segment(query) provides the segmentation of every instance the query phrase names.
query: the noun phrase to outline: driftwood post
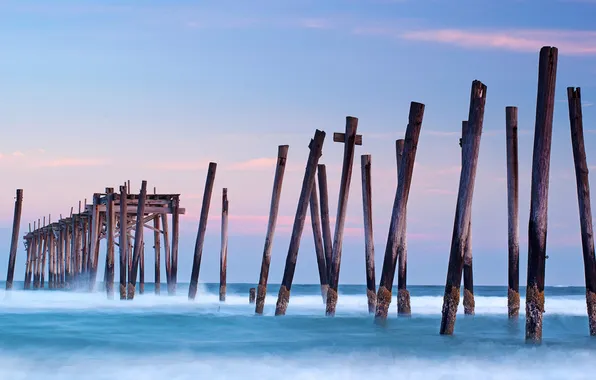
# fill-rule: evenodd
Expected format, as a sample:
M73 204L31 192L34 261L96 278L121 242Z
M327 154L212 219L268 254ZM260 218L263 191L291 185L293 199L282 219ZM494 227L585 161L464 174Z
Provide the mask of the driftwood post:
M131 274L128 282L127 295L127 299L131 300L134 299L137 273L143 247L143 235L144 225L143 220L145 212L144 213L145 207L147 182L143 180L141 185L141 189L139 194L136 219L133 252Z
M259 315L263 313L264 306L267 290L268 276L271 258L271 253L278 214L279 204L287 157L289 145L280 145L278 148L277 162L274 179L266 236L263 253L260 275L257 289L255 313Z
M587 161L584 142L581 97L581 93L580 88L575 88L569 87L567 90L568 94L569 112L571 135L576 176L582 243L585 276L587 309L588 315L590 336L596 336L596 264L593 231L591 207Z
M207 224L208 215L213 187L216 172L217 164L212 161L209 165L205 186L199 225L195 246L192 270L188 296L189 299L194 300L196 296L203 248L204 240Z
M114 247L115 221L114 198L114 193L107 194L106 214L107 222L106 265L107 270L106 277L106 282L105 286L108 299L113 299L114 295Z
M334 317L337 303L339 278L342 250L344 228L353 164L355 145L362 145L362 136L356 134L358 123L358 119L349 115L346 119L345 133L334 133L334 142L340 142L344 143L344 153L338 203L336 222L333 243L333 248L331 268L329 280L329 288L326 303L326 315Z
M222 205L221 228L221 239L220 262L220 277L219 298L220 302L224 302L226 297L226 291L227 259L228 227L228 207L227 188L224 188L222 192Z
M323 240L325 255L325 260L327 271L327 278L329 282L331 274L332 258L333 250L332 245L333 245L331 233L329 214L328 188L327 181L326 168L325 164L318 164L317 169L317 173L320 197L321 219Z
M10 290L13 288L14 270L16 260L16 256L19 238L19 234L21 217L22 210L23 190L21 189L17 189L16 194L15 207L14 212L12 234L10 250L7 276L6 285L6 290Z
M121 300L126 300L127 269L128 267L127 260L127 251L128 247L127 236L127 190L126 186L120 186L119 223L119 271L120 283L119 292Z
M312 190L314 186L315 177L318 161L322 154L322 149L326 133L317 129L314 136L309 145L310 152L308 158L301 190L294 221L283 277L278 296L275 313L276 316L285 315L290 298L290 294L300 242L304 226L306 214Z
M376 296L374 250L373 230L372 219L372 194L371 171L371 155L361 155L361 162L362 195L363 205L364 228L365 240L365 254L366 276L367 296L369 313L374 313L376 305Z
M508 316L511 318L518 318L520 306L519 283L519 225L518 218L519 202L518 195L519 191L518 176L518 138L517 107L506 107L506 141L507 163L507 180L508 202Z
M160 223L161 214L157 214L154 219L153 223L154 227L154 246L155 254L154 291L156 295L160 295L160 287L161 283L160 272L160 246L161 242L160 229L161 228Z
M464 157L461 172L452 239L442 312L442 317L440 329L440 334L449 335L453 334L460 294L463 266L463 255L469 231L474 187L483 122L487 88L484 84L476 80L472 84L471 97L468 121L468 130L466 135L463 139L464 143L462 148Z
M398 252L404 250L406 227L406 217L405 217L414 164L421 127L424 113L425 105L417 102L411 102L403 150L403 156L398 170L399 176L393 207L383 264L380 283L377 293L377 304L375 314L376 320L383 320L387 319L388 309L391 302L392 290L398 256Z
M473 286L473 262L472 239L472 230L471 215L468 230L468 234L465 242L464 243L464 254L463 271L464 293L464 301L463 299L464 313L467 315L474 315L475 311L475 304ZM462 121L462 137L460 140L460 147L462 147L462 167L463 167L465 158L463 148L468 130L468 121Z
M544 293L548 204L549 175L555 90L558 49L554 47L543 47L540 52L538 82L536 117L532 172L529 230L528 239L529 243L526 296L526 341L538 342L542 341L542 321L544 309Z
M401 239L398 244L398 274L398 294L397 299L398 303L397 307L399 315L407 316L411 314L410 292L407 289L407 241L406 237L407 225L407 208L404 212L404 222L402 226L403 233L402 231ZM396 158L398 183L399 181L399 174L401 163L403 157L404 143L404 139L398 139L396 142Z
M319 211L319 203L317 194L316 179L310 197L310 206L311 224L313 232L315 250L320 280L322 298L324 303L326 303L326 298L328 290L328 281L326 264L322 238L321 225Z

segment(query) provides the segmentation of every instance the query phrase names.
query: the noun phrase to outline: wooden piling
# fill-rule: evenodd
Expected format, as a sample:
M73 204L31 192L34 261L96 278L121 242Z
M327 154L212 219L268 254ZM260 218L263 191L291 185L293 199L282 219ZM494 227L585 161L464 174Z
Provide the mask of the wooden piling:
M582 246L585 277L587 310L590 335L595 337L596 333L596 264L593 231L591 207L587 159L585 150L583 128L583 123L581 99L581 92L580 88L567 87L571 136L576 177L581 232L582 238Z
M254 304L255 303L256 295L256 289L254 288L250 288L249 291L249 302L250 304Z
M45 286L44 282L45 278L44 274L45 272L47 251L48 247L48 240L49 234L47 230L43 232L43 243L41 255L40 272L40 287L42 290Z
M529 243L526 294L526 341L538 342L542 341L542 320L544 309L544 289L548 203L549 176L552 130L558 49L554 47L543 47L540 52L538 82L536 117L532 173L529 230L528 239Z
M213 187L216 172L217 164L213 162L209 163L203 198L198 231L195 246L192 270L188 296L189 299L194 300L196 296L203 248L204 240L207 224L208 215Z
M326 264L322 238L321 225L319 211L319 203L317 194L316 179L311 192L310 201L310 206L311 224L313 232L315 250L319 274L322 299L325 304L328 290L328 281Z
M141 245L141 250L139 264L139 294L144 294L144 289L145 281L144 277L145 271L144 272L145 265L144 267L145 257L145 245L144 240Z
M221 228L221 239L220 262L220 277L219 298L220 302L224 302L226 297L226 285L227 263L227 254L228 232L228 207L227 188L224 188L222 192L222 205Z
M338 205L333 244L332 262L329 280L329 288L326 303L326 316L334 316L337 303L340 268L342 251L344 227L351 179L355 146L357 143L357 138L362 136L357 136L356 132L358 124L358 119L354 117L348 116L346 120L345 132L343 137L344 151L342 170L339 193ZM334 142L339 142L340 140L336 139L336 135L334 135Z
M77 243L78 239L77 232L77 217L73 215L71 218L70 234L71 236L71 268L71 281L74 287L78 287L79 278L78 273L78 267L79 263L77 248Z
M126 299L126 290L128 266L127 261L128 252L127 229L127 190L126 186L120 186L119 213L119 271L120 283L119 292L121 301Z
M376 305L375 264L374 259L374 243L373 236L372 213L372 194L371 171L371 155L361 155L361 170L362 192L365 244L365 258L366 274L367 296L369 313L374 313Z
M472 239L472 230L471 215L468 230L468 235L464 244L464 252L463 271L464 293L464 298L463 303L465 315L474 315L475 311L475 304L473 286L473 262ZM467 135L468 127L468 121L462 121L462 137L460 140L460 147L462 147L462 168L464 164L463 162L465 158L464 153L463 146L466 142L465 140Z
M116 223L115 218L114 193L107 194L106 207L107 229L106 233L107 237L106 248L106 266L107 270L106 275L106 281L105 286L108 299L114 299L114 243L115 227Z
M455 216L448 270L445 288L440 329L440 335L452 335L454 328L459 301L463 267L463 259L464 250L468 236L471 216L473 195L479 150L482 130L487 87L481 82L476 80L472 84L467 135L463 138L464 143L462 148L464 157L460 177L458 197Z
M53 227L49 232L49 266L48 283L48 287L53 290L56 286L56 269L55 246L55 236L54 232Z
M255 313L259 315L263 313L264 306L267 289L268 277L271 258L271 253L275 231L283 180L285 171L288 149L289 145L280 145L278 148L277 162L275 171L273 187L270 206L270 211L268 219L267 231L264 246L260 275L257 290Z
M375 319L381 321L387 319L388 310L391 300L393 284L398 257L398 251L401 245L402 251L405 240L406 227L405 229L406 219L405 217L414 164L420 132L421 130L425 105L417 102L411 102L403 150L403 156L400 164L398 184L395 195L387 242L386 245L379 288L377 292L377 304L375 312Z
M397 303L398 315L405 316L411 315L410 293L407 289L407 241L406 237L407 225L407 208L404 211L404 221L402 227L401 227L403 231L397 247L398 273L397 271L398 281L398 287ZM398 139L396 142L396 162L398 182L399 182L399 174L401 163L403 157L404 139Z
M154 287L154 291L156 295L160 294L161 277L160 276L160 243L161 245L160 221L161 215L157 214L153 220L154 232L154 242L155 258Z
M171 287L171 261L169 232L168 215L164 214L162 218L163 227L164 251L164 256L166 272L166 276L168 295L175 295L175 287Z
M43 243L42 228L41 221L38 221L38 230L36 236L37 236L36 251L35 257L34 276L34 288L39 290L40 284L40 273L41 259Z
M147 188L147 183L144 179L141 185L141 189L139 194L137 211L135 229L135 234L133 251L131 275L128 282L127 295L127 299L131 300L134 299L136 284L137 274L139 266L140 257L142 252L144 223L143 222Z
M170 294L174 295L176 294L177 278L178 251L179 243L179 233L180 229L179 216L179 200L177 197L173 200L172 223L172 238L171 261L171 271Z
M519 209L518 156L518 127L517 116L518 112L517 107L506 107L506 142L507 164L507 182L508 204L508 316L511 318L518 318L520 306L519 283L519 224L518 213Z
M26 238L27 257L25 270L24 283L24 289L30 289L30 284L31 278L30 274L32 265L32 254L34 249L33 244L34 246L34 239L35 238L31 237L27 239Z
M16 256L19 239L19 235L21 218L22 211L23 191L22 189L16 189L16 195L13 222L11 243L9 257L7 277L6 284L6 290L11 290L13 287L14 271L16 260Z
M317 169L317 176L319 188L321 215L321 220L323 240L325 256L325 260L327 271L327 276L328 282L331 275L332 259L333 250L332 246L333 244L331 232L329 213L329 207L328 190L326 170L325 164L318 164Z
M96 193L93 196L93 202L91 212L91 238L89 256L90 267L89 270L89 287L91 291L94 288L96 280L97 271L99 256L101 222L99 208L100 194Z
M282 282L280 288L276 305L275 315L285 315L290 297L291 286L292 284L300 242L304 226L306 214L311 194L313 188L318 161L322 153L322 149L326 133L324 131L316 130L315 134L309 145L310 152L307 162L301 191L298 203L291 236Z

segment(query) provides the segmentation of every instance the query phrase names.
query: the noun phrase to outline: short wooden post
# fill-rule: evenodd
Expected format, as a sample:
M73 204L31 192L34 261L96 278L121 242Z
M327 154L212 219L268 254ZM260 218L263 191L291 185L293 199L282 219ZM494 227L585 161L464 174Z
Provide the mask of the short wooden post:
M318 161L321 155L325 136L325 131L316 130L315 134L309 145L310 151L305 170L303 182L293 226L283 277L278 296L276 306L275 315L285 315L290 298L290 294L300 242L304 226L306 214L312 190L314 186L315 177Z
M407 289L407 243L406 239L407 223L407 208L404 211L404 222L402 226L403 233L402 231L401 239L398 243L397 249L398 259L398 270L397 274L398 278L398 290L397 303L398 315L405 316L411 315L410 293ZM396 142L396 160L398 183L399 181L399 174L401 163L403 156L404 140L399 138Z
M137 273L143 247L143 235L144 225L143 220L145 212L146 190L147 182L143 179L140 191L138 201L135 229L135 234L133 251L131 275L128 282L127 295L127 299L131 300L134 299L136 285Z
M345 133L334 133L334 142L344 142L344 152L342 170L339 193L338 205L333 244L332 262L329 280L329 288L326 303L326 316L335 316L338 294L338 289L340 268L342 251L344 227L352 172L355 145L362 145L362 136L356 134L358 123L358 119L349 115L346 119Z
M21 218L22 211L23 191L22 189L17 189L16 194L14 213L13 222L11 243L9 257L7 277L6 284L6 290L11 290L13 287L14 271L16 260L16 256L19 239L19 235Z
M319 189L321 214L321 220L323 240L325 255L325 260L327 271L327 276L328 282L331 275L332 259L333 250L332 246L333 244L331 232L329 213L329 207L328 190L326 170L325 164L318 164L317 169L317 173Z
M464 293L464 298L463 303L465 315L474 315L475 311L475 305L473 285L473 262L472 239L472 230L471 215L468 230L468 235L464 244L464 252L463 271ZM462 137L460 140L460 145L462 148L462 168L465 157L463 153L463 145L467 142L465 141L468 130L468 121L462 121Z
M114 193L107 194L106 207L107 229L106 233L107 237L106 248L106 266L107 270L106 277L106 282L105 286L108 299L114 299L114 244L115 226L116 222L115 219Z
M583 130L583 123L581 99L581 93L580 88L569 87L567 90L568 94L569 113L574 161L575 165L576 179L579 209L585 277L587 309L590 335L595 337L596 333L596 264L593 231L591 207L589 183L588 175L589 171L587 163L584 141Z
M222 205L221 228L221 239L220 262L220 277L219 298L220 302L224 302L226 297L226 283L227 263L227 259L228 227L228 207L227 188L224 188L222 192Z
M366 276L367 296L369 313L374 313L376 305L376 295L374 249L372 217L372 203L371 162L371 155L361 155L361 170L362 192L365 244L365 254Z
M455 216L448 270L444 295L440 334L449 335L453 334L459 300L462 277L464 248L468 237L471 216L473 195L479 150L482 130L487 88L484 84L476 80L472 83L470 107L468 121L468 132L464 138L463 151L464 158L460 176L459 190Z
M170 288L169 292L174 295L176 294L177 278L178 248L179 246L180 217L179 210L179 198L177 197L173 200L172 223L172 238L171 261L171 279Z
M255 303L256 293L256 289L254 288L250 288L249 291L249 302L250 304L254 304Z
M198 231L195 246L192 270L188 296L189 299L194 300L196 296L203 248L204 240L207 224L208 215L213 187L216 172L217 164L213 162L209 163L203 198Z
M126 299L127 270L128 272L127 255L128 246L127 235L127 191L126 186L120 186L119 213L119 277L120 281L119 292L121 301Z
M271 253L278 214L279 204L286 164L287 155L289 147L288 145L280 145L278 148L277 162L276 166L272 193L270 207L270 211L268 219L267 231L265 240L261 268L256 299L255 313L259 315L263 313L264 306L267 289L268 277L271 258Z
M319 211L319 203L317 194L316 179L310 197L310 206L311 224L313 232L315 250L319 274L322 298L325 305L328 289L328 283L326 263L322 237L321 226Z
M424 113L425 105L420 103L411 102L409 112L409 119L406 131L403 152L403 156L399 168L399 178L393 205L392 213L387 242L386 244L379 288L377 292L377 304L375 312L375 319L381 321L387 319L388 309L391 302L392 291L399 251L404 249L406 228L406 211L413 170L417 148Z
M519 209L518 158L518 137L517 107L506 107L506 141L507 163L507 182L508 204L508 316L511 318L518 318L520 306L519 283L519 230L518 213Z
M541 342L542 338L542 321L544 309L544 293L548 204L549 176L553 118L558 51L557 47L543 47L540 52L538 82L536 117L534 141L530 210L528 242L529 242L526 295L526 341Z
M156 295L160 295L160 287L161 283L160 274L160 254L161 234L160 230L161 226L160 219L162 215L157 213L153 221L153 225L155 230L154 233L154 239L155 261L154 284L154 291Z

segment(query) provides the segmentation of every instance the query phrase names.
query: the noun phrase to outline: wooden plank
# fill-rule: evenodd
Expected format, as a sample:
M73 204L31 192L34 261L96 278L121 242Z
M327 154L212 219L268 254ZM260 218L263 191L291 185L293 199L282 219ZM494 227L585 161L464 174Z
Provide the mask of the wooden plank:
M145 207L145 214L171 214L174 212L174 208L162 207ZM129 204L126 211L127 214L135 215L137 214L138 206L132 206ZM99 211L104 212L106 211L106 205L99 205L98 208ZM178 208L179 214L184 215L185 213L185 208Z
M19 240L19 234L22 211L23 191L22 189L17 189L16 192L15 204L13 220L12 234L10 250L9 256L7 276L6 285L6 290L11 290L13 287L14 271L16 260L17 249Z
M305 173L294 221L282 282L280 288L276 305L275 315L285 315L289 301L291 288L302 234L307 210L311 193L313 188L318 161L321 156L325 135L325 131L316 130L314 136L309 145L310 151L305 170Z
M228 251L227 247L228 239L228 219L229 203L227 195L227 188L223 188L222 195L222 204L221 227L221 238L220 261L220 276L219 299L220 302L225 302L226 297L227 275L227 255Z
M333 141L336 142L345 143L345 133L335 132L333 135ZM362 135L356 135L355 138L355 145L362 145Z
M519 315L520 304L519 285L519 220L518 216L519 208L518 156L518 127L517 116L518 112L517 107L506 107L506 141L507 163L507 183L508 205L508 316L516 319Z
M371 155L361 155L361 171L362 193L365 247L365 257L366 279L367 293L368 309L369 313L374 313L376 305L375 267L374 256L373 223L372 225L372 195L371 172L371 163L372 165Z
M259 281L257 289L255 313L260 316L263 312L266 294L271 257L271 252L273 245L273 240L275 232L281 193L287 158L287 154L289 149L289 145L280 145L278 148L277 161L274 178L267 229L263 252Z

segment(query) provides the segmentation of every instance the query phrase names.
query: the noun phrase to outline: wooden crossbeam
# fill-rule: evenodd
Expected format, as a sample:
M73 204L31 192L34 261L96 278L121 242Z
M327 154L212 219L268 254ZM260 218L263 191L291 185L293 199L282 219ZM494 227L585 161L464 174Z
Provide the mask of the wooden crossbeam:
M333 141L336 142L345 143L345 133L335 132L333 135ZM362 135L356 135L355 138L355 145L362 145Z

